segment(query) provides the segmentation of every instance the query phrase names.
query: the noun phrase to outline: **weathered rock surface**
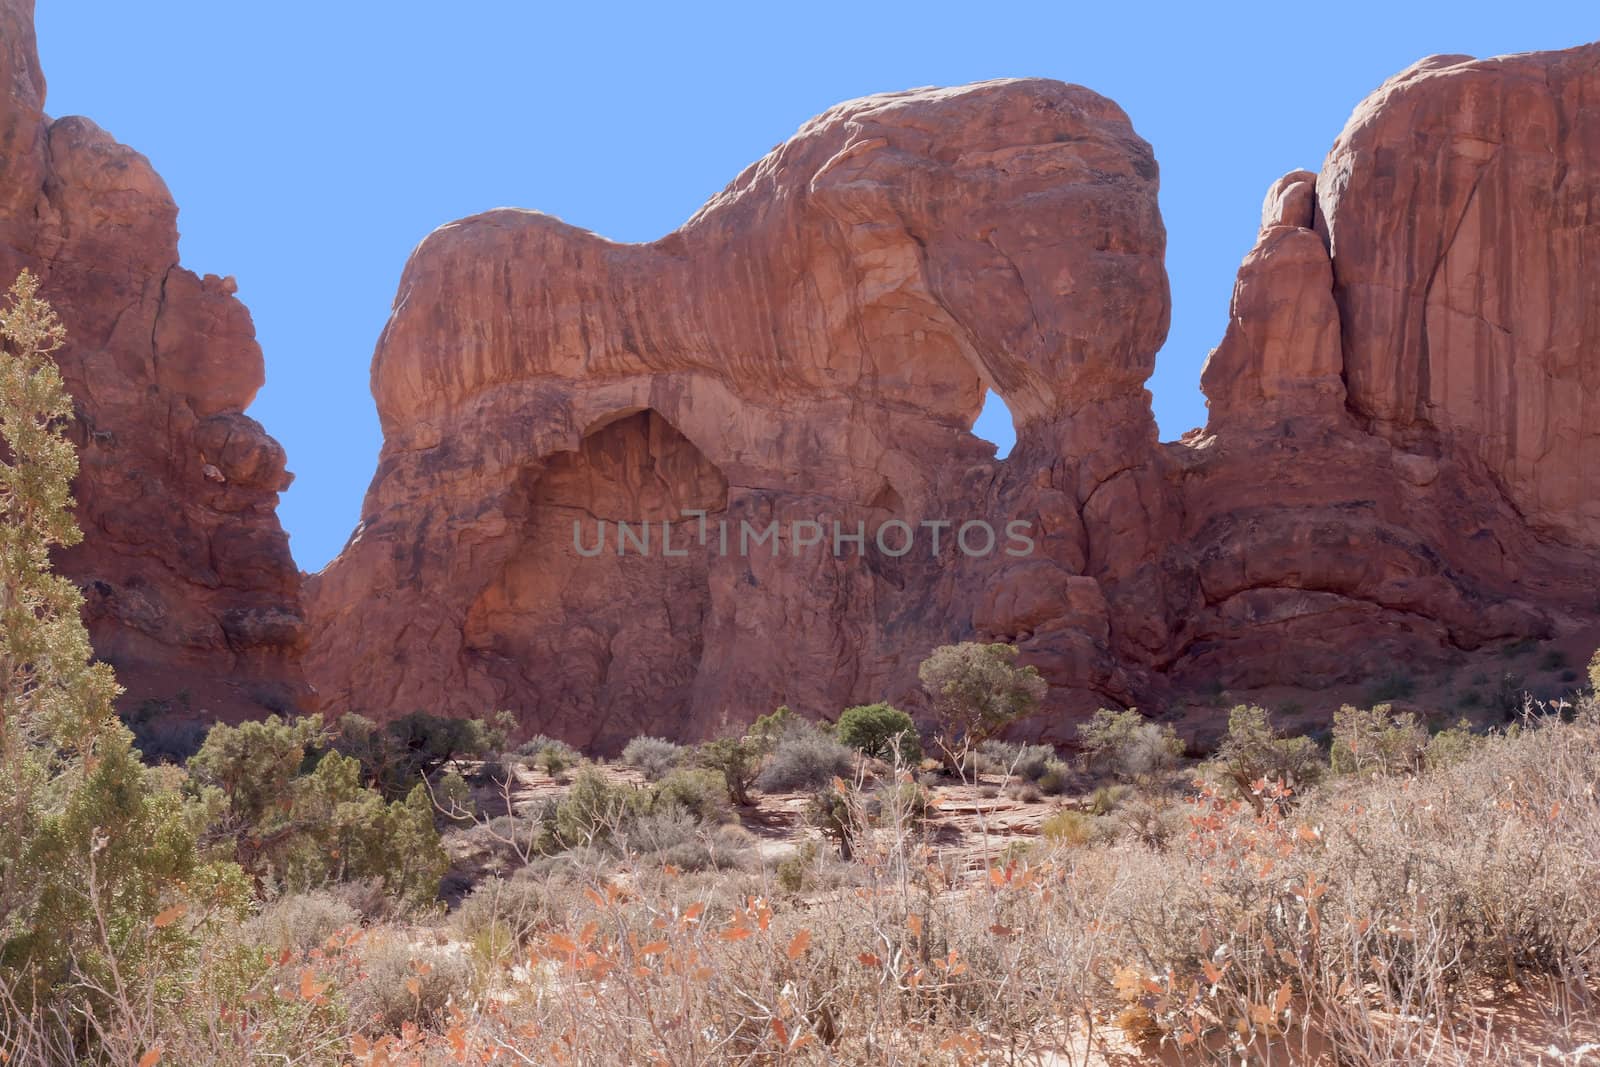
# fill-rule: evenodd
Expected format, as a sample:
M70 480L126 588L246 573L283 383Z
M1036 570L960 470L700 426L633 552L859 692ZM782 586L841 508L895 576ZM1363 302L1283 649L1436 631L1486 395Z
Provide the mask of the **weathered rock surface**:
M1357 108L1324 165L1316 187L1335 272L1351 410L1372 430L1403 447L1454 449L1481 463L1535 530L1564 541L1600 548L1600 364L1595 355L1600 326L1600 177L1600 44L1570 50L1476 61L1460 56L1431 57L1393 77Z
M232 280L197 276L178 265L176 205L147 160L83 118L50 119L43 112L45 87L35 52L31 0L0 0L0 277L8 281L23 267L33 270L69 330L69 344L57 357L77 407L75 428L82 463L75 489L84 542L61 557L58 565L86 588L86 619L98 654L115 664L129 704L187 696L193 709L231 715L296 703L305 691L297 660L305 629L299 605L299 578L274 511L278 494L289 482L283 451L244 410L264 381L263 359L248 311L234 297Z
M1085 89L1040 80L874 96L834 107L747 171L678 231L650 245L619 245L534 212L496 211L438 229L414 253L373 363L373 386L387 440L358 531L342 555L309 586L315 621L308 668L325 702L376 712L421 706L473 713L508 706L539 727L605 746L649 727L694 735L783 701L815 712L909 688L920 651L973 632L972 605L987 594L984 626L1039 652L1067 701L1129 686L1109 651L1114 609L1097 585L1142 580L1165 510L1145 381L1166 328L1168 308L1154 158L1115 105ZM595 518L660 522L693 511L718 521L784 524L783 549L723 553L692 544L689 560L577 554L573 520L592 544ZM1040 558L962 557L948 529L935 559L928 531L900 558L875 550L869 536L884 521L999 519L1035 521ZM1022 441L1004 465L969 431L988 385L1008 400ZM867 551L793 546L788 524L799 519L869 532ZM1040 561L1063 581L1043 597L984 593L992 587L1037 585ZM1146 625L1137 607L1124 626Z
M532 727L606 747L644 729L693 736L784 702L816 715L884 697L916 705L914 666L934 644L970 637L1014 641L1055 685L1035 733L1069 737L1068 713L1111 702L1165 704L1210 687L1325 686L1450 660L1491 641L1566 633L1595 621L1600 296L1589 263L1600 196L1600 52L1594 48L1498 60L1429 59L1389 82L1358 109L1319 175L1295 171L1268 191L1258 241L1241 268L1227 334L1205 367L1209 427L1161 446L1143 387L1168 319L1154 158L1114 105L1079 87L1023 80L866 98L831 109L742 175L679 231L649 245L619 245L533 212L495 211L436 230L413 254L372 368L386 445L355 536L307 591L314 622L307 667L326 704L384 714L417 706L470 714L509 706ZM682 532L684 556L592 554L596 521L685 522L861 522L869 545L838 557L784 540L781 553L726 554ZM1030 522L1029 555L887 554L870 543L885 522ZM1017 420L1018 445L1003 463L969 433L986 386L1002 394Z
M1014 642L1054 686L1030 733L1070 739L1075 715L1109 703L1176 709L1217 688L1320 688L1457 663L1465 653L1523 637L1560 638L1600 626L1600 282L1589 267L1600 254L1600 46L1482 61L1435 56L1394 77L1358 107L1320 172L1294 171L1269 189L1255 246L1241 265L1225 334L1203 371L1209 425L1162 445L1144 388L1169 315L1154 156L1115 105L1084 88L1030 79L873 96L831 108L746 171L679 230L649 245L620 245L535 212L499 210L441 227L413 253L372 365L385 446L352 541L302 592L272 509L288 479L283 452L244 411L263 379L261 354L230 280L192 275L177 264L175 205L147 162L84 119L48 119L26 0L0 0L0 275L34 268L74 335L60 362L79 404L81 545L60 562L86 585L91 634L137 700L189 694L193 705L229 715L299 702L384 716L419 708L468 715L509 707L532 729L607 749L642 731L694 738L784 703L816 716L885 697L917 710L916 665L934 645L971 638ZM1017 446L1003 462L970 431L987 389L1003 396L1017 421Z
M1586 265L1600 248L1600 45L1568 51L1477 61L1455 56L1427 58L1387 82L1357 108L1318 176L1293 172L1269 190L1260 237L1241 267L1228 331L1202 376L1211 411L1208 428L1167 449L1184 472L1182 550L1198 567L1199 605L1177 629L1181 655L1171 674L1241 685L1344 681L1376 662L1415 668L1496 639L1556 635L1595 622L1600 565L1600 281Z

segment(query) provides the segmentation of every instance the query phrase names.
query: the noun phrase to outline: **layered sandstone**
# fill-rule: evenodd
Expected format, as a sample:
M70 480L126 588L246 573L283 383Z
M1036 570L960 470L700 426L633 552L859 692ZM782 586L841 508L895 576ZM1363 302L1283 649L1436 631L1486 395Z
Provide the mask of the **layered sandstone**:
M910 689L920 651L974 633L974 604L985 631L1017 641L1048 666L1062 705L1132 692L1110 641L1114 626L1158 645L1159 627L1136 597L1115 608L1105 590L1145 582L1165 511L1145 381L1169 316L1154 158L1117 106L1085 89L1035 80L868 97L832 108L747 171L675 233L649 245L619 245L531 211L495 211L438 229L413 254L372 368L385 445L359 528L344 552L309 588L315 621L308 668L327 705L379 712L420 706L469 714L508 706L531 726L606 746L647 728L694 735L783 702L816 713ZM692 544L690 559L582 557L573 546L573 521L661 521L705 511L709 521L860 523L1014 517L1037 524L1037 556L965 558L946 541L937 559L926 539L911 554L783 548L725 555ZM969 432L988 386L1003 394L1017 420L1020 444L1005 464Z
M1401 664L1428 667L1503 638L1557 635L1594 622L1597 284L1584 268L1594 234L1587 205L1600 202L1595 49L1488 61L1429 59L1389 82L1357 110L1320 174L1292 172L1269 190L1257 243L1241 267L1226 335L1204 370L1208 428L1160 446L1144 388L1168 318L1154 158L1115 105L1082 88L1034 79L878 96L834 107L747 171L678 231L650 245L619 245L534 212L496 211L440 228L413 254L372 368L386 445L357 530L342 556L312 582L309 669L327 706L384 714L419 706L471 715L506 706L535 728L606 747L644 729L693 737L783 702L821 716L860 700L916 701L914 666L934 644L969 638L1014 641L1055 686L1036 733L1070 735L1064 714L1106 703L1171 704L1202 688L1351 683ZM799 551L730 556L692 538L680 558L584 552L573 523L695 521L748 520L878 526L935 519L1029 522L1037 546L1025 557ZM986 387L1003 395L1017 421L1018 445L1003 463L969 432Z
M232 279L197 276L178 265L176 205L147 160L82 117L53 120L43 113L45 89L34 46L31 0L0 1L0 279L30 268L68 328L70 341L57 357L77 409L73 429L82 464L75 488L84 541L59 559L61 569L84 585L87 621L96 651L115 665L131 706L147 700L186 702L196 711L233 715L295 705L305 694L297 657L305 636L296 572L275 513L277 495L289 482L283 449L243 412L264 381L264 363L249 314L235 297Z
M1211 411L1207 428L1168 450L1184 473L1184 553L1197 566L1198 604L1177 630L1181 655L1170 674L1242 685L1346 681L1370 664L1428 665L1495 639L1555 636L1595 620L1600 502L1600 282L1587 267L1600 236L1600 123L1590 102L1600 93L1600 45L1484 61L1433 56L1389 80L1357 108L1319 173L1292 172L1269 190L1259 240L1240 268L1228 331L1202 375Z

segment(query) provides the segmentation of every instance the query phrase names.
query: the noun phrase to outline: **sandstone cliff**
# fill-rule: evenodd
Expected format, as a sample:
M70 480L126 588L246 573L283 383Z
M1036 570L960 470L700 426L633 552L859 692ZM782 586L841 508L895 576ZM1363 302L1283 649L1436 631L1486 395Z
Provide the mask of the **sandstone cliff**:
M649 245L619 245L534 212L496 211L436 230L413 254L372 368L386 446L355 537L309 590L314 629L307 666L328 704L377 712L421 706L474 714L509 706L532 726L605 747L645 728L695 736L783 701L815 714L882 697L915 703L914 666L933 644L970 637L1014 641L1055 686L1036 733L1067 735L1064 714L1111 702L1174 703L1203 688L1352 682L1392 666L1441 664L1494 640L1557 634L1594 622L1598 284L1583 269L1600 189L1600 136L1592 111L1600 56L1592 49L1500 60L1429 59L1388 83L1358 109L1320 174L1293 172L1268 192L1258 243L1241 268L1228 332L1203 373L1211 424L1174 445L1159 445L1144 387L1168 319L1154 157L1115 106L1083 88L1018 80L866 98L831 109L748 170L677 232ZM696 543L686 560L580 553L569 533L574 522L679 520L704 512L717 519L846 521L1027 520L1038 536L1027 558L803 551L728 557ZM1017 419L1018 445L1003 463L969 433L985 387L1002 394Z
M52 120L44 114L45 86L34 47L32 0L0 1L0 279L31 268L69 329L70 341L57 358L77 408L74 430L82 464L75 491L85 541L58 561L86 589L86 621L98 653L116 666L130 706L148 699L175 701L184 693L194 711L229 716L294 705L305 693L297 659L304 635L296 570L275 514L277 495L289 482L283 449L243 412L265 379L263 361L248 311L234 297L232 280L197 276L178 265L176 205L147 160L81 117Z

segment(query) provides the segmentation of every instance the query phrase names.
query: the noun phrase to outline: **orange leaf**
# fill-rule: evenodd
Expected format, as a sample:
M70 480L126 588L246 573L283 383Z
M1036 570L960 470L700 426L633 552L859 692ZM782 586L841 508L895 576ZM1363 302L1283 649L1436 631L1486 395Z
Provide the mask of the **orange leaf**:
M704 911L705 907L704 903L695 903L688 908L684 913L683 918L690 922L697 921Z
M1209 961L1204 961L1202 967L1208 982L1214 985L1219 981L1223 973L1223 968L1219 968Z
M1000 937L1011 937L1015 932L1014 928L1001 924L994 924L988 928L990 932Z
M1286 979L1278 989L1274 999L1274 1011L1281 1013L1286 1009L1290 1001L1291 995L1291 988L1289 983Z
M640 950L641 954L647 956L661 954L667 950L668 944L665 940L658 940L647 943Z
M907 928L914 937L919 937L922 933L923 923L920 914L912 913L907 916L906 924Z
M174 923L186 913L188 907L182 903L163 910L154 917L153 924L157 929L164 928Z
M302 970L299 982L299 995L302 1000L311 1001L316 999L332 984L328 982L319 982L312 968L308 967Z
M605 907L607 902L604 897L592 888L586 888L584 894L589 901L599 907Z
M806 952L809 945L811 936L808 929L802 929L796 933L786 949L787 959L794 960Z
M416 978L410 978L405 981L405 986L409 993L414 997L420 997L421 985L420 981Z
M582 928L579 935L578 942L581 945L588 945L594 938L598 931L599 927L598 922L591 921Z
M881 966L883 960L871 953L863 953L858 956L858 960L864 967L876 967Z
M752 932L750 928L746 926L739 925L728 928L722 931L719 935L720 939L727 941L740 941L750 937Z
M138 1062L138 1067L153 1067L160 1062L163 1052L162 1046L157 1044L142 1055Z
M789 1037L786 1026L781 1019L774 1017L771 1020L771 1027L780 1045L786 1048L789 1043Z
M569 955L577 952L577 945L569 938L560 934L553 934L547 939L546 946L548 951L557 954Z

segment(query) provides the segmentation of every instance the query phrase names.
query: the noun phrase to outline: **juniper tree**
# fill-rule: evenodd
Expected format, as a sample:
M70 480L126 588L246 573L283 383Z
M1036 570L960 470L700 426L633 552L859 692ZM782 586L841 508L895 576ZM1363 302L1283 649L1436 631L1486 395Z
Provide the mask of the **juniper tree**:
M89 977L146 936L145 920L194 868L194 844L177 795L155 793L112 704L120 691L109 665L94 662L76 585L51 570L51 550L80 542L70 485L79 468L75 448L65 431L73 409L54 358L67 333L26 270L14 282L0 311L0 973L24 971L43 987L59 979L68 963Z
M936 648L919 667L919 679L930 698L937 725L936 740L948 769L956 770L959 754L966 752L1010 723L1033 712L1047 693L1048 685L1034 666L1016 666L1017 649L1004 643L964 643Z

